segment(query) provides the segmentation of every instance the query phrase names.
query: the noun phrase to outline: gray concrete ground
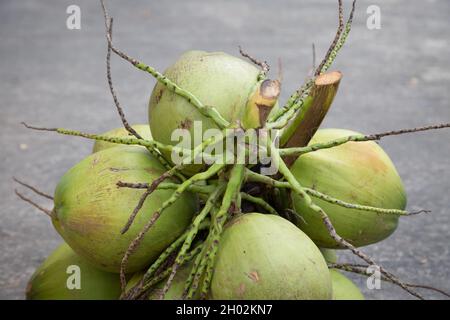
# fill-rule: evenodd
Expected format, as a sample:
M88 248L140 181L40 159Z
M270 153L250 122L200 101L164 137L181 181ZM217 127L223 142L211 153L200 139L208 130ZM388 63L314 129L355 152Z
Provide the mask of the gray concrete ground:
M18 124L23 120L38 125L63 127L95 132L101 132L120 125L109 94L105 77L105 42L102 16L98 3L92 0L10 1L2 0L0 4L0 140L1 148L0 175L0 299L22 299L27 279L38 265L61 240L46 217L19 200L14 194L13 175L31 182L50 193L63 173L90 152L91 141L26 130ZM450 27L449 22L450 2L446 0L424 1L359 1L352 34L333 67L344 73L339 94L323 126L346 128L371 133L392 129L450 121ZM334 34L336 25L336 1L329 0L231 1L129 1L108 1L111 12L115 17L115 38L122 49L161 70L173 62L183 51L191 49L219 50L238 55L238 43L254 55L268 60L275 67L278 56L282 59L284 67L283 101L304 79L311 65L311 42L316 44L318 58L322 56ZM404 180L409 198L408 209L413 210L424 208L432 210L434 214L403 218L397 232L385 241L364 250L406 281L427 284L450 290L449 210L450 196L450 130L386 138L381 144L392 158ZM147 122L146 106L154 80L114 57L113 73L119 96L132 123ZM363 290L368 299L407 299L411 297L391 285L383 285L381 290ZM65 27L66 9L71 3L81 6L81 30L69 30ZM367 30L366 25L366 9L371 3L381 7L381 30ZM353 277L363 288L365 283L362 278ZM432 298L442 298L437 294L426 294ZM50 209L52 203L40 201ZM344 1L348 10L350 1ZM348 254L342 260L352 259Z

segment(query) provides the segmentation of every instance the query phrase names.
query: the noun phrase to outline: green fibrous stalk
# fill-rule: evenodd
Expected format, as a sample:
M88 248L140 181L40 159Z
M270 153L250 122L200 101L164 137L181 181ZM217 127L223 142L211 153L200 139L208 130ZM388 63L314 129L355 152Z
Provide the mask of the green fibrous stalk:
M132 127L143 139L148 141L152 140L152 137L149 126L146 124L140 124L138 125L133 125ZM102 136L119 137L123 136L124 137L133 137L125 128L121 127L122 128L117 128L100 135ZM118 146L118 144L99 140L95 140L93 148L93 153L109 148Z

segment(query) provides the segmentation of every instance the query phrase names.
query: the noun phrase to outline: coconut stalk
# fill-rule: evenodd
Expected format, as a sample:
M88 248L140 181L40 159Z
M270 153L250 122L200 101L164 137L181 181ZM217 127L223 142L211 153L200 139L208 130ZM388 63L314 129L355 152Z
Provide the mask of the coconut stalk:
M299 147L306 146L316 132L330 108L339 87L340 81L342 77L342 73L338 71L334 71L319 75L315 80L310 97L305 102L302 108L298 110L296 116L290 121L282 132L280 142L281 145L287 147ZM287 157L283 160L290 166L296 159L296 157Z

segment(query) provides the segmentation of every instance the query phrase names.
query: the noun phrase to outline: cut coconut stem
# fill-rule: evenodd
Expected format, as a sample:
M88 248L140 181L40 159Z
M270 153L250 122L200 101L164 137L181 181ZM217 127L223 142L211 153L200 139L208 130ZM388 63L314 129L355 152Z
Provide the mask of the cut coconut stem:
M325 117L333 101L339 87L342 76L341 72L335 71L319 75L316 79L311 94L311 103L304 105L283 130L280 141L280 145L288 147L297 147L306 146L317 130ZM296 157L287 157L285 160L289 167L296 159Z
M303 104L310 94L310 90L314 83L314 78L308 78L306 82L289 98L285 105L277 109L274 109L268 117L267 122L271 124L267 126L276 128L281 127L287 123L286 118L290 118L294 112L292 109L296 104L298 109Z
M259 128L265 126L266 120L276 103L281 92L281 83L279 79L274 80L266 79L258 82L255 86L253 92L250 96L247 103L245 113L242 122L244 129Z

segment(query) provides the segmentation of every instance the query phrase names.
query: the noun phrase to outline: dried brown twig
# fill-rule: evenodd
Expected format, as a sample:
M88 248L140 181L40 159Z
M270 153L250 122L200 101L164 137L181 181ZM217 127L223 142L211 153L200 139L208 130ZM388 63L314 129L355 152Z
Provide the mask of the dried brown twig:
M344 29L343 7L342 1L343 0L338 0L339 14L339 23L337 31L334 39L327 52L325 56L316 70L314 74L316 76L320 75L322 73L322 69L328 60L333 50L336 46L339 40Z
M367 276L371 276L373 274L367 271L369 265L353 264L346 264L348 263L342 264L332 263L328 265L329 268L338 269L344 271L353 273ZM429 290L437 292L450 298L450 294L440 289L431 286L425 285L408 283L404 283L407 287L416 288L420 288ZM382 275L381 280L395 284L388 278Z
M118 113L125 129L137 138L142 140L142 136L137 133L129 124L126 118L122 108L117 97L115 90L113 86L111 72L111 66L110 62L111 58L111 46L108 40L108 46L106 59L107 75L107 79L110 91L112 96ZM113 17L108 17L107 11L104 11L105 17L105 23L106 31L110 38L112 38Z
M266 76L270 69L270 67L266 61L262 61L255 58L243 50L241 46L239 46L239 51L242 56L248 59L253 63L261 68L262 74L264 76Z
M28 184L20 180L15 177L13 177L13 180L17 183L31 190L35 193L46 198L50 200L53 200L53 197L47 194L42 191L41 191L35 187Z
M150 184L148 186L146 190L142 195L138 203L134 209L127 222L121 231L121 235L127 232L135 219L138 213L144 204L146 200L157 188L163 181L170 177L171 177L172 173L170 171L166 171L168 172L163 173L160 177L156 179ZM121 186L120 182L119 181L116 185Z
M52 218L52 214L51 210L44 208L39 205L30 199L25 196L17 190L16 189L14 190L17 196L22 200L32 205L33 206L37 209L44 213L51 218Z

